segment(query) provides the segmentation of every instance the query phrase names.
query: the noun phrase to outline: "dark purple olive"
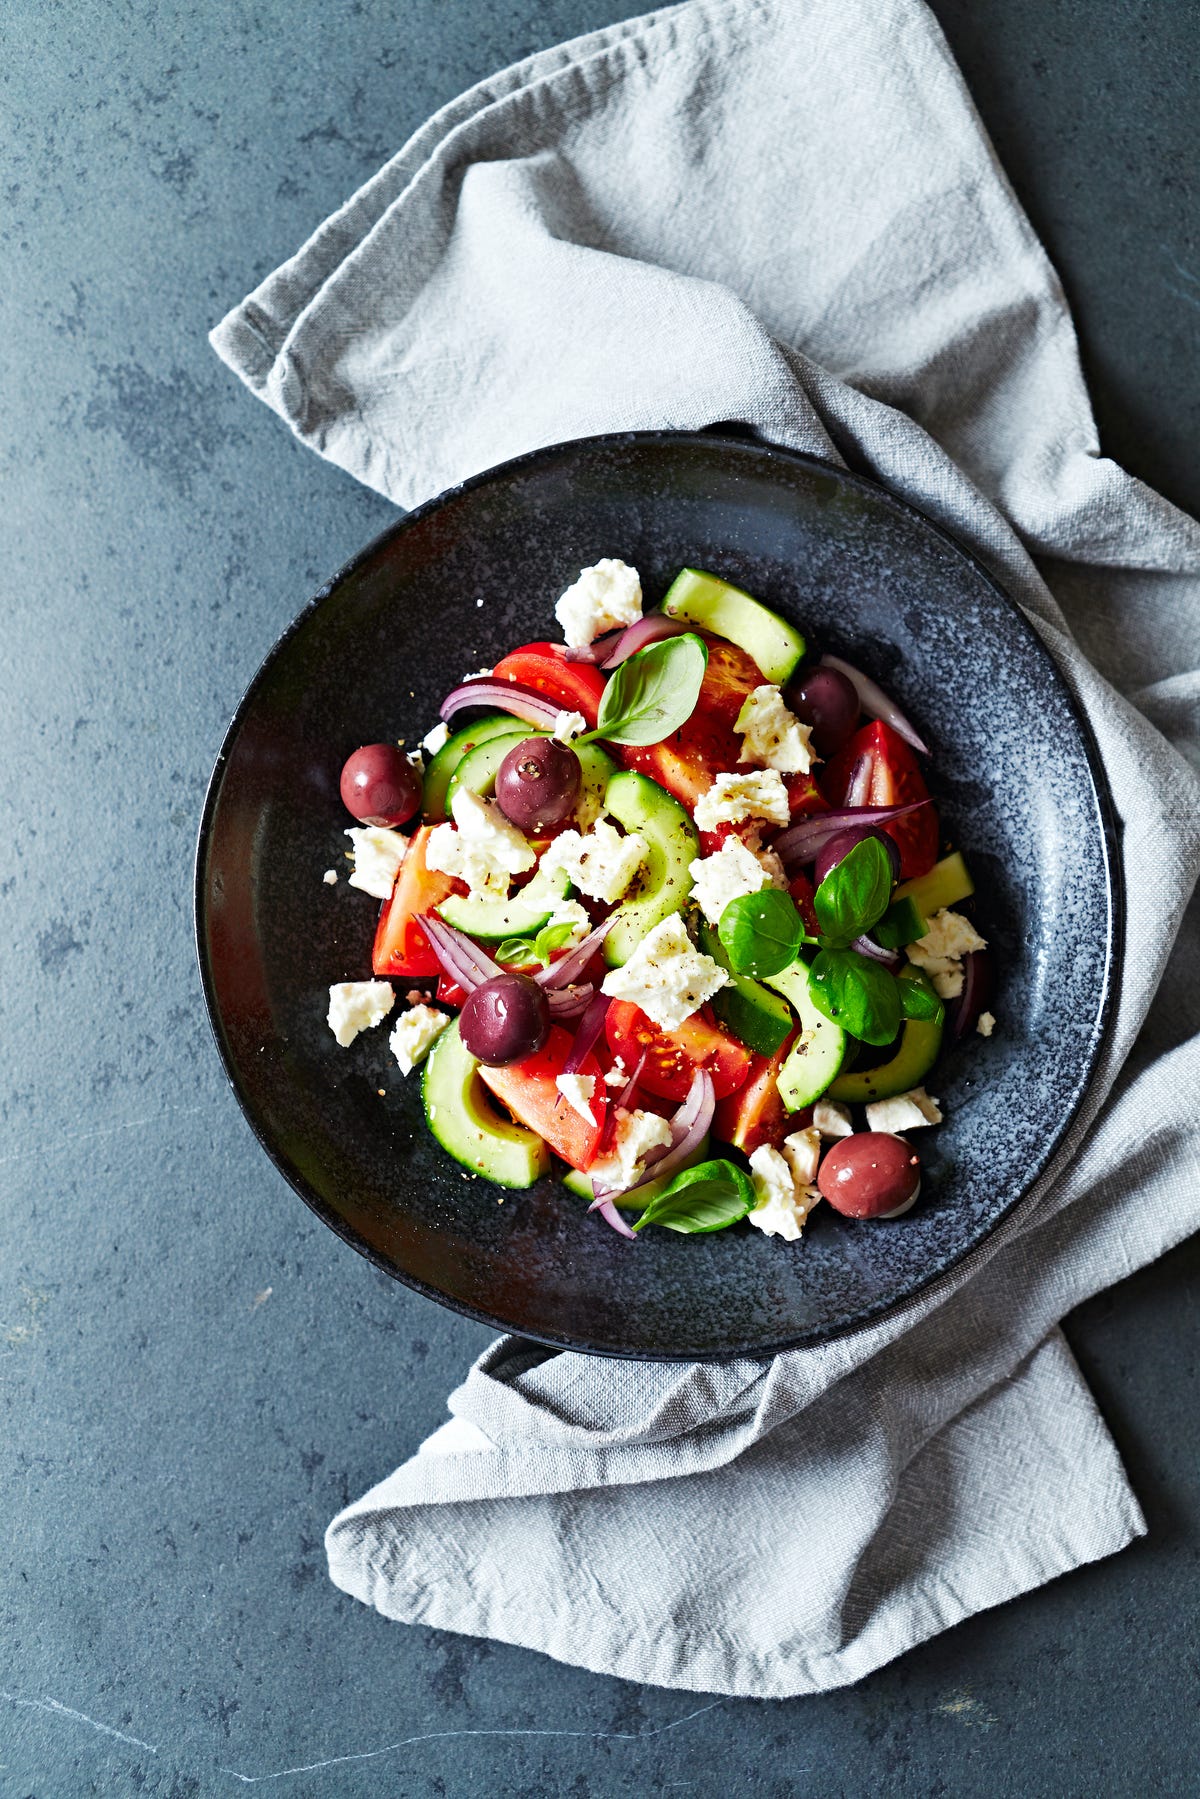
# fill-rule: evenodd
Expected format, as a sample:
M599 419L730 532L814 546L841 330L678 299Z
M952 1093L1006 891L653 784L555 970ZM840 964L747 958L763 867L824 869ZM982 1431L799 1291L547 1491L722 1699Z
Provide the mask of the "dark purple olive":
M852 682L838 670L822 666L800 671L784 691L785 702L797 717L811 728L813 743L820 757L829 758L837 754L853 734L860 716L860 707L857 693Z
M483 983L469 995L461 1011L459 1022L460 1036L469 1053L479 1061L490 1066L503 1066L535 1054L545 1044L550 1028L550 1016L547 998L541 987L528 976L518 973L504 973Z
M422 800L423 786L420 774L394 744L379 743L360 747L344 763L340 779L340 793L347 810L363 824L389 827L406 823L419 810Z
M581 787L582 773L578 757L568 746L550 737L533 737L517 745L505 757L497 774L495 792L500 809L510 821L524 831L538 834L558 828L574 815Z
M857 1220L893 1216L912 1205L920 1192L920 1158L903 1138L888 1133L865 1132L846 1137L827 1152L818 1171L818 1187L834 1210Z
M897 844L881 827L873 825L846 826L829 840L816 858L814 869L814 883L818 886L832 870L862 841L873 838L881 842L888 853L891 865L893 883L899 879L901 856Z

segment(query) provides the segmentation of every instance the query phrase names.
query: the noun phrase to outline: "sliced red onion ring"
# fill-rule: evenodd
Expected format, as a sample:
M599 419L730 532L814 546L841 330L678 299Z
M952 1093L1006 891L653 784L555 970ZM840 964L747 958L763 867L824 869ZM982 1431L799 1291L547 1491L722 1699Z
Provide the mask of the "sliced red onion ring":
M581 1016L586 1010L594 996L594 987L590 982L579 986L557 989L546 993L551 1018L558 1022L568 1021Z
M991 1000L993 988L993 969L991 955L986 949L967 953L964 957L964 986L949 1012L948 1023L953 1040L959 1040L971 1030Z
M605 1020L611 1001L602 993L594 993L581 1018L575 1034L574 1044L563 1068L563 1074L576 1073L595 1046L603 1031Z
M420 915L420 923L438 960L447 974L469 993L483 983L505 972L500 965L478 948L471 939L432 914Z
M849 826L868 825L884 825L889 821L906 815L932 802L928 797L918 801L895 807L848 807L804 818L780 834L771 845L787 866L794 867L813 862L831 839Z
M514 682L504 680L478 679L454 688L443 702L439 712L442 720L449 723L457 713L467 708L489 706L508 712L530 724L553 730L562 707L533 689Z
M863 807L871 788L874 769L874 756L869 752L865 752L854 765L847 782L843 803L844 807L858 809Z
M602 942L616 921L614 914L591 932L582 942L567 954L536 973L533 978L543 987L550 990L569 984L585 969L595 951Z
M587 663L597 666L603 666L606 658L614 649L623 633L622 627L605 633L588 646L566 647L566 659L572 662Z
M854 666L833 655L821 656L821 664L837 670L847 677L854 686L863 712L886 723L921 754L928 755L930 750L900 710L875 682Z
M648 1057L648 1049L644 1049L626 1085L620 1094L610 1116L615 1120L615 1110L633 1110L638 1086Z
M635 1199L650 1183L673 1174L700 1145L711 1126L715 1110L716 1099L711 1075L706 1070L697 1070L687 1098L672 1119L672 1143L659 1153L647 1155L643 1178L635 1186L627 1190L606 1188L597 1190L592 1209L596 1209L619 1194L623 1199Z
M865 934L851 941L849 947L870 959L879 962L893 972L900 966L902 958L895 952L884 948Z
M636 1235L623 1218L611 1199L604 1199L593 1203L589 1210L598 1211L601 1217L619 1234L632 1241L637 1242Z
M652 613L626 627L605 661L600 666L606 670L611 670L648 645L666 638L695 631L695 626L682 620L672 618L662 613Z

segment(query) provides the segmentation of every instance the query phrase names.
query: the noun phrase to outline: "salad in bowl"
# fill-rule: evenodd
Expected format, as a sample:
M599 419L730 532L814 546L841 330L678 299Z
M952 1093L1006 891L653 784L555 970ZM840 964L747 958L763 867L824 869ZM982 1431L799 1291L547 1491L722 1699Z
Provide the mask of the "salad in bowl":
M352 977L330 988L328 1023L341 1047L390 1018L390 1047L404 1076L420 1075L429 1132L471 1174L506 1190L532 1187L558 1162L567 1187L628 1240L652 1225L694 1235L741 1224L793 1244L819 1200L853 1220L897 1219L919 1198L922 1166L909 1134L942 1122L927 1084L944 1049L968 1032L992 1033L989 947L964 911L974 886L962 854L945 844L921 767L929 749L888 696L856 667L834 656L813 657L796 628L727 580L687 567L648 612L637 570L611 557L581 571L552 608L564 640L523 644L454 687L418 751L398 740L363 745L344 763L339 792L351 816L350 883L381 901L367 979Z

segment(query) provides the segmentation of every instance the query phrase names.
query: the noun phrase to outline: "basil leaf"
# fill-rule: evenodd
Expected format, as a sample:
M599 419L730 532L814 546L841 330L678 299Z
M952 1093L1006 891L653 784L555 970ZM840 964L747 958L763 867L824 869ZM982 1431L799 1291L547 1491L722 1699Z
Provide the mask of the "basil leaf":
M549 922L536 935L533 946L538 960L547 965L552 952L567 945L574 934L574 925L569 919Z
M543 959L538 953L536 946L525 939L515 939L503 940L495 949L495 960L502 964L523 968L541 966Z
M847 949L821 949L813 961L809 975L809 993L818 1011L856 1038L871 1044L883 1045L891 1042L898 1032L901 1020L901 1001L895 977L886 969L855 951Z
M925 977L905 977L897 982L903 1017L918 1020L930 1020L940 1023L944 1017L944 1007L940 998L931 984Z
M890 859L882 843L874 837L863 839L827 874L816 889L813 902L823 935L835 946L845 945L871 929L888 909L892 890L892 872Z
M771 887L732 900L722 912L717 934L733 974L766 977L779 973L794 962L805 939L805 928L795 905L787 892Z
M728 1160L718 1159L699 1164L678 1174L664 1190L649 1201L633 1228L637 1232L647 1224L654 1224L686 1234L706 1233L725 1228L740 1221L757 1201L752 1181L740 1167Z
M579 744L599 739L629 745L649 745L662 741L687 720L696 706L708 661L707 647L698 635L687 633L649 645L620 664L607 682L600 703L596 730L576 740Z

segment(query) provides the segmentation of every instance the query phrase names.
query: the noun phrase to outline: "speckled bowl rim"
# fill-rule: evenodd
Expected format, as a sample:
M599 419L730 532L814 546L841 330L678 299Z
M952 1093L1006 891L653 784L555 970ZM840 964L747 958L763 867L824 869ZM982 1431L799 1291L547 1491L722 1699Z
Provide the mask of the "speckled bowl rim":
M490 1328L558 1349L636 1361L726 1361L742 1357L768 1359L782 1352L848 1338L930 1298L939 1286L984 1251L999 1225L1011 1221L1059 1150L1088 1093L1111 1018L1124 960L1125 903L1115 806L1093 731L1068 681L1028 617L978 555L945 527L874 480L839 464L769 442L735 425L702 431L638 431L589 436L545 446L479 472L433 497L386 527L324 583L271 645L231 717L208 781L197 837L193 887L194 938L207 1016L224 1072L254 1136L285 1180L332 1231L380 1270L425 1297ZM734 451L740 450L836 479L860 490L933 535L965 562L1015 617L1062 694L1079 731L1101 827L1108 921L1102 993L1088 1048L1068 1104L1021 1185L979 1238L929 1272L929 1277L897 1297L866 1304L853 1317L772 1342L735 1344L702 1354L595 1345L552 1332L521 1331L402 1270L367 1243L315 1189L264 1129L243 1089L227 1048L206 946L207 857L226 761L259 690L294 636L338 587L394 540L446 504L499 479L549 463L573 451L694 444L698 439Z

